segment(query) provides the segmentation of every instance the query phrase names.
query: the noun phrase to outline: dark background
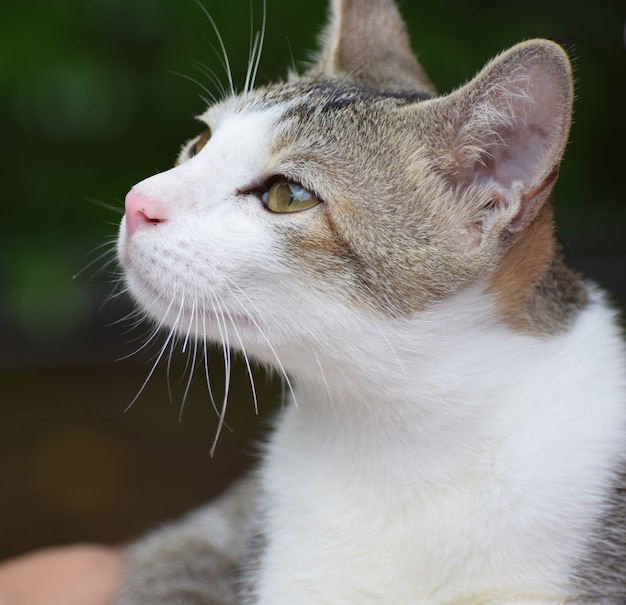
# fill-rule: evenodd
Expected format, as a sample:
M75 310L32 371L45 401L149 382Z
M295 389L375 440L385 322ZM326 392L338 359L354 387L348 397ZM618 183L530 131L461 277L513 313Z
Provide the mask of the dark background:
M0 12L0 558L48 544L78 540L120 541L196 504L215 492L248 460L265 421L255 418L244 369L236 367L227 422L233 431L223 431L215 458L208 456L216 423L201 375L195 378L180 421L179 412L188 374L185 354L178 355L169 376L174 402L169 401L167 371L161 368L129 411L124 413L150 371L155 349L134 355L148 331L123 320L131 308L122 295L110 298L116 278L113 245L125 193L137 181L171 165L182 142L200 131L192 116L203 111L202 85L217 91L196 61L226 82L211 24L195 0L8 0ZM626 59L624 32L626 9L623 2L528 1L517 3L452 1L438 2L402 2L416 52L440 91L447 92L470 77L493 55L519 41L540 35L558 40L571 51L575 65L578 97L571 139L555 195L560 234L575 265L611 290L619 307L626 305L626 197L624 190ZM267 0L267 32L258 81L282 78L291 64L301 65L309 56L325 18L326 4L320 1ZM238 85L242 87L248 58L251 14L258 29L264 12L260 0L203 1L222 34ZM268 385L260 401L264 419L280 399L279 382L257 371L257 382ZM223 382L218 351L211 360L218 392Z

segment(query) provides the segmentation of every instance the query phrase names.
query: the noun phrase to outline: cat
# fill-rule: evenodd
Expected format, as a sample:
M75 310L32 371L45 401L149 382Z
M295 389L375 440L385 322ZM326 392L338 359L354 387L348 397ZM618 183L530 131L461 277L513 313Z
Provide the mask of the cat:
M600 291L568 266L555 236L550 196L568 136L573 98L571 67L566 53L554 42L530 39L497 56L468 84L440 97L412 53L404 23L393 0L334 0L319 57L306 73L220 101L203 113L204 133L183 147L177 167L142 181L128 193L117 249L129 291L150 318L180 334L223 343L286 373L291 402L280 415L256 469L208 506L139 540L129 548L126 577L116 605L269 604L493 605L626 604L626 355L615 314Z

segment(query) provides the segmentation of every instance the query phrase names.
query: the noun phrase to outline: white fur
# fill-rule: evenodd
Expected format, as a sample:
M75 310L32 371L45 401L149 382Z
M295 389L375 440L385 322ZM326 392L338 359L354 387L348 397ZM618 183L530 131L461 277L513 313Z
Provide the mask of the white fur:
M222 336L211 310L215 307L217 313L224 307L234 313L255 314L246 301L239 302L237 288L245 289L258 281L272 264L273 246L270 231L267 227L268 217L258 198L240 190L257 183L268 163L266 136L280 111L275 109L261 113L218 113L212 139L197 156L170 170L145 179L133 188L144 196L164 221L155 228L142 228L128 238L126 222L122 221L118 249L130 290L149 314L163 324L173 326L185 334L193 332L219 341ZM197 323L203 321L207 331L202 334ZM207 317L199 317L198 308L207 310ZM237 286L229 281L228 276L237 276Z
M567 333L545 338L518 334L499 321L484 283L467 288L415 318L396 320L352 308L316 291L290 268L271 226L278 220L307 221L306 213L290 216L268 214L254 196L240 191L264 176L270 132L277 111L226 117L200 154L177 168L143 181L136 188L165 211L165 222L138 230L129 239L122 226L120 250L132 291L153 316L180 330L241 346L262 360L285 368L296 380L295 404L281 417L261 471L270 540L261 572L259 605L385 604L433 605L511 603L562 603L571 569L591 529L589 520L603 504L610 468L615 468L625 441L624 354L613 318L598 294Z
M572 332L548 340L521 336L494 322L489 300L478 288L461 293L419 319L375 327L356 314L343 318L351 340L340 334L329 344L331 364L343 362L339 389L319 383L297 391L298 409L289 409L270 445L264 473L270 516L269 535L273 537L265 567L261 604L304 603L442 603L561 602L574 563L590 530L589 521L602 505L610 471L621 455L625 434L623 352L611 315L598 300L582 314ZM367 355L370 348L379 351L380 360ZM333 385L330 368L326 370L326 383ZM319 405L327 397L333 398L330 406Z

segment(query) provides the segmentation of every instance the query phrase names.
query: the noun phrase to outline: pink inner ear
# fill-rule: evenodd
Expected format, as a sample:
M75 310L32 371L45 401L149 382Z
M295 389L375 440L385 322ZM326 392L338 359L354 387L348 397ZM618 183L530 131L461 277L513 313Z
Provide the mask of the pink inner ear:
M553 184L558 171L554 168L543 181L539 180L545 172L545 161L553 141L547 132L541 131L535 125L513 132L502 147L497 147L492 158L492 167L488 178L496 187L497 195L507 204L514 202L515 193L514 188L515 183L519 184L521 194L520 207L519 211L512 222L512 227L523 223L538 194L544 191L549 184Z
M548 133L533 124L503 135L501 144L494 146L490 153L491 157L489 174L489 178L500 185L504 190L511 190L514 182L519 181L524 182L523 190L526 191L532 184L542 170L544 162L552 140Z
M471 116L465 130L471 137L473 146L480 148L480 154L467 175L469 181L489 189L503 204L520 203L520 209L512 225L521 224L536 213L535 200L543 200L546 196L540 196L555 179L568 131L571 94L568 79L563 76L568 67L563 55L554 53L555 44L538 42L535 47L521 45L519 53L513 52L480 76L475 84L475 102L468 108Z
M475 163L469 177L471 182L491 192L493 201L500 200L495 206L502 204L508 205L515 202L516 191L522 195L520 212L517 217L522 219L525 214L531 199L527 197L527 193L533 190L533 184L537 176L541 173L542 163L550 146L550 141L548 135L533 126L501 133L496 143L484 149L486 159Z

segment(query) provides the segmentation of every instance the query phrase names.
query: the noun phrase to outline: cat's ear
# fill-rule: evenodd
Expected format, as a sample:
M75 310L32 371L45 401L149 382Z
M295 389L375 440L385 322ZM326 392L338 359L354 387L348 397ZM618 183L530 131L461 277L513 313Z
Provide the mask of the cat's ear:
M327 74L340 75L347 77L359 84L380 89L410 91L434 94L435 90L413 53L404 23L393 0L331 0L331 10L329 22L323 37L323 49L315 69Z
M431 144L431 151L440 170L448 177L456 191L466 192L465 203L479 207L466 209L476 221L476 227L485 231L492 223L505 221L504 228L511 232L519 231L530 223L550 194L567 141L572 112L573 86L570 62L561 47L547 40L532 40L515 46L492 61L468 84L447 96L430 102L435 115L429 116L429 120L441 125Z

